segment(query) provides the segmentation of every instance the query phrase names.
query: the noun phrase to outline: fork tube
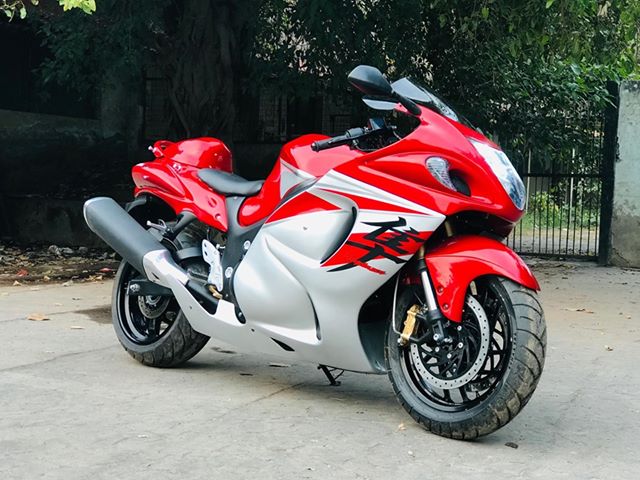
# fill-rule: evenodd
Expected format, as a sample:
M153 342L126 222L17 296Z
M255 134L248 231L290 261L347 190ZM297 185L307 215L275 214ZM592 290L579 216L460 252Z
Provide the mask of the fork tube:
M425 264L425 268L420 273L420 275L422 282L425 295L426 303L429 312L438 311L439 310L432 288L429 276Z
M434 317L441 316L441 313L434 295L432 284L428 272L425 257L425 251L424 246L421 246L418 252L419 257L418 260L418 267L417 267L423 287L429 317Z

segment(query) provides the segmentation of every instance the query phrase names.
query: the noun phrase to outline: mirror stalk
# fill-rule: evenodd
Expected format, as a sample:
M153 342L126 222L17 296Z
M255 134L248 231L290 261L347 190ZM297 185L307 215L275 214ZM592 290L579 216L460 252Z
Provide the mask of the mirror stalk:
M415 102L408 98L394 91L393 94L394 98L396 98L401 105L406 108L408 112L418 117L421 113L421 109Z

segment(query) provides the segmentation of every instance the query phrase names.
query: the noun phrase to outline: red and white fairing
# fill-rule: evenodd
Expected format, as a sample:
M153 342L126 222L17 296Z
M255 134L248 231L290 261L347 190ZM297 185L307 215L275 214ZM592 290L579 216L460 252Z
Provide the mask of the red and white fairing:
M320 362L324 358L335 358L337 364L352 370L371 371L371 363L363 349L352 347L359 344L358 316L363 303L410 259L434 230L445 220L444 216L410 200L357 180L334 170L330 171L307 188L303 188L281 204L267 219L234 276L234 293L248 323L276 340L282 340L306 360ZM312 176L287 164L292 176L286 177L289 182L294 177L303 182Z
M445 219L467 212L499 219L506 225L505 233L524 213L515 206L488 165L470 143L469 138L496 146L477 132L421 106L420 125L401 140L371 152L341 146L315 153L310 144L328 138L321 135L305 135L287 143L259 193L243 199L235 218L228 218L227 198L198 179L199 168L230 169L231 159L228 150L215 139L196 139L179 143L157 142L156 148L157 161L135 165L133 172L137 196L146 195L160 199L177 212L192 211L200 221L222 232L228 232L230 225L258 229L240 263L232 266L230 277L235 303L222 299L215 314L208 313L178 282L170 285L194 330L248 349L288 357L356 371L384 372L379 345L368 345L376 335L365 331L359 316L364 303L412 257ZM460 235L427 249L425 259L433 281L436 299L445 318L460 323L466 290L473 279L481 275L498 274L535 290L539 286L522 260L500 242L485 237ZM469 195L449 189L430 174L424 162L433 155L447 160L450 169L469 186Z

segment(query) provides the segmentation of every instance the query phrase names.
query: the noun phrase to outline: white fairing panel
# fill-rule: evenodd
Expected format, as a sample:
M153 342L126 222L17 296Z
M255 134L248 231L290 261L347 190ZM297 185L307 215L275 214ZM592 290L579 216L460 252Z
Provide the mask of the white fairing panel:
M291 165L280 158L280 165L281 169L280 174L280 197L282 198L291 188L304 181L314 178L312 175Z
M384 368L380 365L372 365L361 345L358 328L358 315L365 300L396 273L415 252L426 238L443 222L444 216L405 199L336 172L331 171L309 188L278 207L287 209L288 215L279 214L278 209L259 232L234 276L234 293L249 327L292 348L291 356L307 361L356 371L373 372Z

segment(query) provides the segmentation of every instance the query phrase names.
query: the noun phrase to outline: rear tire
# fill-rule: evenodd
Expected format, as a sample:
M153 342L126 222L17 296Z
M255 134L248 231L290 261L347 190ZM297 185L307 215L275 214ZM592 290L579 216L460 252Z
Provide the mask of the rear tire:
M486 435L502 427L514 418L528 402L536 387L544 366L546 343L546 327L543 312L535 292L506 279L498 277L483 277L475 282L486 284L486 291L495 292L496 302L501 299L503 309L493 314L500 317L503 327L496 327L488 311L484 318L491 327L490 345L494 348L493 334L501 329L508 341L494 343L498 348L489 351L480 373L460 387L445 389L440 388L419 375L418 370L407 367L415 360L415 348L420 349L418 357L425 352L434 352L425 344L413 347L413 357L409 346L399 347L397 334L390 322L385 353L389 376L398 400L408 413L429 431L444 437L469 440ZM421 289L410 286L399 292L396 304L396 324L401 329L408 310L416 301ZM442 377L446 385L456 385L454 376L446 377L452 373L443 372ZM474 305L481 305L480 301L468 297L465 316ZM479 356L482 352L479 340L473 343ZM488 387L484 393L480 393L480 385ZM444 367L436 366L438 373ZM424 363L428 367L437 363ZM482 308L487 311L486 302ZM494 368L494 373L486 376ZM482 293L477 297L482 300Z
M115 277L112 299L112 322L119 341L127 353L141 363L148 366L165 368L179 366L195 356L208 342L209 337L193 330L187 319L177 305L174 298L171 296L164 313L165 317L171 312L172 322L163 320L164 329L158 328L158 334L154 336L149 334L149 327L145 332L144 323L145 319L150 320L138 309L135 313L135 321L132 322L133 312L136 308L136 301L132 299L145 297L129 297L127 291L127 285L130 279L139 274L127 263L123 261L120 266ZM163 317L159 317L153 320L159 321Z

